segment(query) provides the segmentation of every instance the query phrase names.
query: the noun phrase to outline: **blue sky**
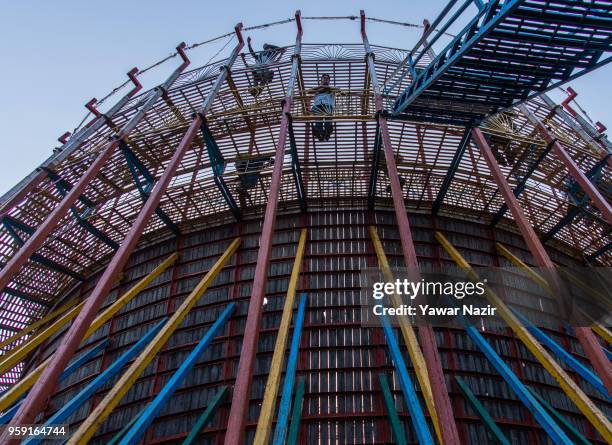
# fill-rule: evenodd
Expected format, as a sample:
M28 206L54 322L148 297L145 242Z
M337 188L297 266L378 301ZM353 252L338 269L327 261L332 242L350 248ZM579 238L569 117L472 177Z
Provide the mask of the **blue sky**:
M93 97L101 98L125 79L125 73L135 66L143 68L168 55L179 42L196 43L230 31L241 20L247 27L291 17L296 9L301 9L304 16L339 16L358 15L360 9L365 9L367 16L418 24L425 18L434 19L445 4L447 0L389 1L310 0L306 1L206 1L176 0L171 2L155 0L130 2L110 0L103 2L66 1L54 2L33 0L24 2L11 1L0 3L0 56L3 68L0 72L0 84L3 88L0 100L0 155L0 195L5 192L49 156L60 135L73 128L84 116L84 104ZM612 128L612 90L607 85L611 79L612 66L606 67L570 83L579 93L578 101L594 120L598 120ZM305 21L304 42L319 43L328 42L351 43L360 41L357 21ZM410 28L369 23L368 32L370 43L410 49L418 39L421 31ZM266 42L282 45L292 44L295 36L295 24L288 24L251 33L256 47ZM219 49L219 45L210 45L189 53L195 66L203 64ZM159 79L154 76L142 77L146 88L154 86ZM172 70L175 65L171 62L164 67ZM168 71L160 70L164 77Z

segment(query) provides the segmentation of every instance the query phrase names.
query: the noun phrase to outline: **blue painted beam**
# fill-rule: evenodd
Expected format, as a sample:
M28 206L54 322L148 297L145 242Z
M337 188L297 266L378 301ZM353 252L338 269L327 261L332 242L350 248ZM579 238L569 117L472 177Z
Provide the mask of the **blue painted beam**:
M520 0L510 0L505 3L495 16L490 16L498 1L490 0L487 4L468 24L429 65L396 100L393 109L394 114L398 114L404 111L413 101L477 43L490 32L518 6ZM437 35L440 35L459 17L460 13L456 13L444 26ZM429 48L425 48L415 62L417 64L421 56ZM483 16L482 24L478 24ZM432 39L430 45L436 40ZM468 0L467 5L472 3Z
M135 444L139 442L146 430L192 369L207 348L214 339L230 317L235 307L235 303L230 303L218 317L213 325L209 328L204 336L177 370L155 398L148 405L129 431L125 434L119 443L120 445Z
M124 156L134 182L144 203L147 200L155 183L155 180L153 176L134 152L130 149L125 141L121 139L119 146ZM160 219L174 234L179 235L180 231L178 227L166 213L158 206L155 210L156 214ZM144 178L144 183L141 181L140 176Z
M611 250L612 248L612 240L592 254L587 257L590 260L594 260L603 254Z
M19 247L23 246L26 243L16 230L18 230L32 236L34 229L10 216L4 216L2 219L2 224ZM30 260L55 271L71 277L79 281L84 281L84 277L81 275L54 261L47 258L38 253L34 253L30 255Z
M133 358L150 342L165 323L168 318L165 318L160 321L151 329L137 342L133 345L114 362L93 380L74 397L48 419L44 425L47 426L57 424L61 424L75 412L91 397L112 378ZM21 444L34 445L42 442L42 437L35 438L31 437Z
M214 176L214 181L231 211L237 221L241 220L241 212L238 206L224 180L222 176Z
M493 349L479 332L477 329L471 326L465 326L466 332L473 342L481 351L514 392L525 406L527 407L537 421L545 430L555 444L572 445L573 443L562 429L554 421L543 406L534 397L497 353Z
M107 245L114 250L118 249L119 245L107 235L96 227L86 219L86 216L92 212L96 207L95 203L85 196L86 195L81 194L78 199L82 203L86 206L86 210L82 214L78 212L75 206L71 206L71 211L79 226L91 233L95 237ZM49 178L54 182L59 193L63 198L72 188L72 184L65 180L48 168L44 168Z
M302 292L300 299L291 342L289 355L282 390L278 416L273 438L272 445L284 445L288 429L288 422L292 401L292 394L295 381L295 376L297 365L300 338L302 329L307 299L307 294Z
M436 216L443 202L449 187L459 166L464 153L471 139L471 126L467 126L463 134L458 148L453 157L445 178L434 202L432 206L432 213Z
M399 381L405 400L409 410L412 423L418 439L419 444L433 445L434 442L418 398L403 358L396 338L387 316L384 315L380 317L389 350Z
M376 124L375 138L372 153L372 164L369 183L368 190L368 210L372 211L374 209L376 194L378 174L380 162L381 155L382 139L380 130L380 126L378 118Z
M514 189L513 192L514 196L518 197L524 191L527 182L533 173L548 154L552 148L552 144L548 144L547 146L538 157L536 161L528 168L528 170L524 176ZM508 210L507 204L504 203L500 208L494 217L491 223L491 227L496 226ZM527 151L523 152L527 154ZM523 160L518 161L522 162Z
M213 172L215 182L228 206L236 219L237 220L241 220L241 213L239 207L222 177L227 163L226 162L208 126L205 116L201 115L201 121L200 130L207 149ZM282 160L277 161L282 162Z
M545 242L550 239L561 230L572 222L581 212L584 206L589 200L588 196L582 190L580 186L576 184L575 187L574 194L581 192L584 196L581 202L575 202L576 206L569 210L565 217L563 218L543 236L542 241ZM596 187L599 182L604 169L608 164L610 154L608 154L587 171L585 175Z
M296 141L293 128L291 115L287 113L288 119L288 131L291 150L292 165L292 172L294 179L301 210L305 212L307 208L306 205L306 191L303 182Z
M600 378L586 367L541 330L535 326L525 317L517 311L512 309L514 313L517 317L534 337L550 350L564 362L568 365L586 381L591 385L606 398L610 401L612 401L603 383Z
M66 379L66 378L108 346L109 340L107 339L94 347L77 359L71 362L69 365L58 378L58 383ZM24 398L27 394L27 392L21 396L21 400L16 403L10 408L4 412L0 418L0 424L6 424L12 419L18 410Z

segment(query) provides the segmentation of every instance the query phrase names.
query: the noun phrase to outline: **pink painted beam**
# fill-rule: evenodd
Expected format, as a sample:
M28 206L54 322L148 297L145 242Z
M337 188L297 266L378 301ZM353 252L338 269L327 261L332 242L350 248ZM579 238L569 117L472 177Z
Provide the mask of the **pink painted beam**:
M11 258L0 272L0 290L5 288L19 271L33 253L42 246L47 237L56 227L72 206L112 155L118 145L119 140L113 140L107 144L70 191L60 202L47 217L44 221Z
M478 146L490 170L494 180L508 207L537 265L546 270L550 271L551 285L554 289L561 284L555 280L554 270L555 266L525 215L516 197L501 170L489 145L480 129L474 127L472 131L473 139ZM612 395L612 368L599 343L589 327L573 327L577 337L593 367L604 383L608 392Z
M260 325L273 235L284 161L286 141L288 134L289 114L291 110L294 86L297 78L298 57L301 46L302 30L299 10L295 15L298 29L292 67L292 72L288 86L288 93L284 100L279 133L275 155L275 160L261 234L253 283L243 338L236 380L234 385L232 401L225 437L224 445L241 445L245 439L244 428L249 405L252 377L258 344Z
M31 173L8 192L0 198L0 217L5 216L26 197L28 193L35 189L46 177L46 172L40 167L53 167L66 158L73 152L92 134L103 125L104 119L96 117L86 125L68 140L72 133L66 132L58 139L63 145L57 152L52 155L36 170ZM127 74L129 78L134 84L134 87L108 111L108 115L112 116L117 112L128 102L131 97L139 91L142 87L136 77L138 69L134 68Z
M32 424L37 415L44 407L46 401L53 391L58 378L80 344L86 331L96 316L100 307L110 291L118 275L123 269L138 241L176 172L184 155L190 147L201 125L202 117L210 108L215 96L225 79L243 44L241 32L242 25L240 24L235 28L239 41L226 65L217 78L201 109L197 112L162 175L153 188L149 196L116 253L100 278L79 314L73 322L52 359L30 391L16 415L11 421L10 425ZM153 106L165 89L160 87L137 114L140 118L144 117L147 106ZM187 61L183 58L183 64L175 70L162 86L167 88L178 76L177 70L183 70L187 65ZM124 128L133 128L136 124L130 121Z
M601 212L603 216L609 224L612 224L612 208L606 199L580 169L578 165L546 127L525 105L521 105L519 108L529 119L547 143L552 144L552 150L560 161L565 165L570 175L590 197L593 203ZM608 165L612 162L612 158L610 158Z
M361 10L361 33L366 53L366 58L375 96L375 102L379 125L391 187L393 202L400 235L403 254L406 268L415 269L419 267L408 218L396 163L386 120L379 115L383 108L382 97L374 63L374 55L370 47L365 28L365 13ZM446 385L433 327L424 325L418 327L418 334L427 369L443 442L446 445L459 445L460 441L448 389Z

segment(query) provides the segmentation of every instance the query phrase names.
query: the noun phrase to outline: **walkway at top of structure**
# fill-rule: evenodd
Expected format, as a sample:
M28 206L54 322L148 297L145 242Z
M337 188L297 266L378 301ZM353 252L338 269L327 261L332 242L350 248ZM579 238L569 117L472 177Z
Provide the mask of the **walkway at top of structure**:
M612 49L612 0L576 1L572 0L491 0L485 4L480 1L466 0L454 15L447 19L440 17L433 23L441 28L431 33L429 48L473 1L479 8L478 13L469 23L432 61L425 70L415 69L420 57L407 59L413 81L397 98L394 104L392 114L420 120L433 117L447 119L454 122L476 123L488 116L590 71L612 60L612 56L607 55Z

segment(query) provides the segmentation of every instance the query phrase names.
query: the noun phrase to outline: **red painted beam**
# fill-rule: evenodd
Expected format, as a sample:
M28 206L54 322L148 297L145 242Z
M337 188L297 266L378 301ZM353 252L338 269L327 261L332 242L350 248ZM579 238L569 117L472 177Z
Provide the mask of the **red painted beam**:
M472 129L473 139L478 146L487 164L495 182L506 203L537 265L544 269L552 272L548 275L551 279L549 283L553 289L561 284L555 280L554 270L555 266L525 215L518 201L500 168L483 134L479 128ZM605 385L608 392L612 395L612 368L599 343L589 327L573 327L577 337L593 367Z
M381 136L391 187L392 196L406 268L415 270L419 267L408 218L396 163L386 120L379 115L383 108L382 96L376 73L373 56L367 37L365 29L365 13L361 10L361 33L366 52L366 56L375 95L375 102ZM439 423L442 440L445 445L459 445L460 441L448 389L445 381L441 362L433 328L429 326L424 325L418 327L419 342L425 361Z
M295 71L299 60L294 57L291 77L288 87L288 94L284 100L270 188L264 216L252 289L244 332L236 380L234 386L231 406L224 444L229 445L241 445L245 438L244 432L250 397L250 389L257 349L268 270L279 195L281 183L289 121L288 115L291 111L293 84L296 80ZM302 33L299 11L295 14L298 30L296 41L296 53L300 48Z
M96 316L98 311L111 289L117 277L121 272L159 203L179 166L184 155L191 146L202 122L202 115L208 111L217 92L225 79L230 68L243 45L241 34L241 24L235 28L240 41L231 56L228 63L219 75L202 108L198 111L183 137L162 175L153 188L149 196L116 253L100 278L79 314L73 322L52 359L28 394L21 407L10 424L15 425L32 424L37 415L44 407L46 401L53 391L58 378L74 354L81 342L85 333ZM183 59L183 63L169 78L172 82L176 79L178 71L183 69L189 63ZM124 128L132 128L136 125L132 122L127 124ZM144 117L145 113L139 112L140 118ZM114 146L118 146L118 141L114 141Z
M47 237L57 226L61 220L67 213L71 207L77 200L114 152L120 141L114 140L107 144L66 196L59 203L47 217L44 221L11 258L0 272L0 289L4 289L19 271L33 253L42 246ZM21 198L30 189L24 189L20 194ZM43 179L37 175L38 181ZM33 182L29 185L34 186L35 182Z
M547 143L552 144L552 150L567 169L570 175L590 197L594 204L600 211L609 224L612 224L612 208L606 199L580 169L573 159L557 141L557 140L539 120L536 127L540 134L546 141Z

